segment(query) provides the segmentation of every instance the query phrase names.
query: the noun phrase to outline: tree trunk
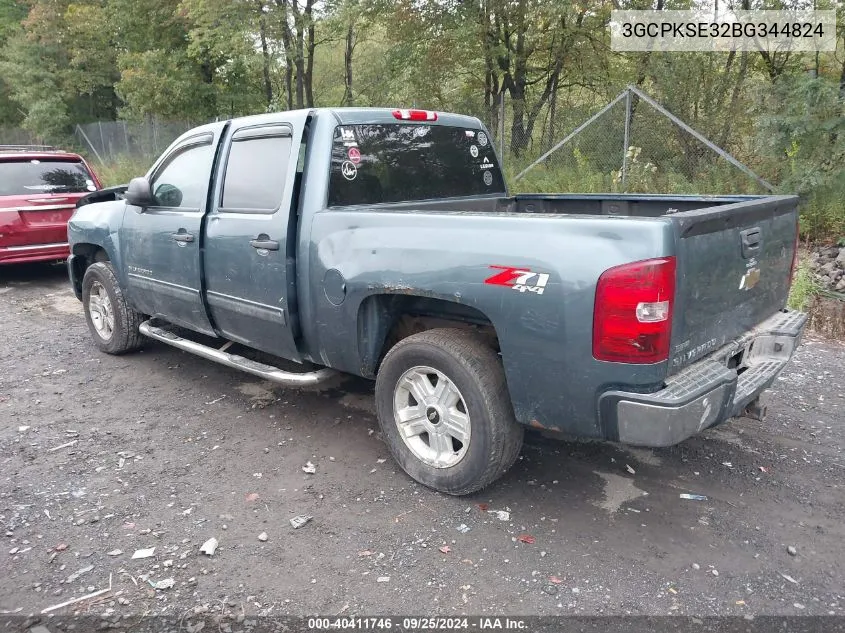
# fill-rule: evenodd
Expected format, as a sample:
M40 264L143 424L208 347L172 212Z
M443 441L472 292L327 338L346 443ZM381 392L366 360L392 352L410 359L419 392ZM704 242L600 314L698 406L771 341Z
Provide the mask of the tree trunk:
M293 38L288 21L288 9L287 0L276 0L276 5L280 9L282 14L280 19L281 27L281 34L285 56L285 85L287 109L292 111L293 107L293 73L294 55Z
M315 39L315 28L313 18L313 4L314 0L308 0L305 12L306 20L305 29L307 33L306 56L306 60L304 76L305 98L307 107L314 107L313 82L314 55L316 46ZM303 38L306 33L302 33Z
M256 5L259 12L259 27L260 41L262 53L262 70L266 105L269 111L272 104L273 98L273 91L270 73L270 59L266 33L266 18L263 2L259 0Z
M354 105L353 82L353 63L354 41L354 25L350 23L347 29L344 57L344 78L345 90L341 105L350 106Z
M509 89L512 100L511 150L515 157L519 157L528 146L529 139L526 133L525 120L525 103L527 80L527 60L528 54L525 47L526 26L525 21L525 0L519 0L517 7L517 14L514 20L514 25L516 29L516 45L513 51L514 61L514 66L510 81ZM506 41L506 47L510 43Z
M559 76L555 76L553 85L549 101L548 134L546 144L546 148L550 148L555 143L556 129L556 123L555 125L557 106L557 96L559 80Z
M840 76L839 85L839 93L841 98L845 101L845 59L843 59L842 67ZM845 36L843 36L843 44L845 44Z
M514 156L518 157L522 155L528 144L525 127L525 102L524 93L517 91L510 91L511 99L512 120L511 125L511 151Z
M728 143L731 131L731 125L734 120L736 109L743 84L747 73L748 65L748 51L742 51L741 57L739 74L733 90L725 119L723 131L718 140L718 144L723 147Z

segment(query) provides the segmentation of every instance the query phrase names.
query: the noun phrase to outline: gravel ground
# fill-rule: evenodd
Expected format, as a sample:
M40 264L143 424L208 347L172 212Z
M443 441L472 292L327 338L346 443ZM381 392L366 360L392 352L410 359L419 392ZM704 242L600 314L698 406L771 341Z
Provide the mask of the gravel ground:
M126 357L110 357L96 351L61 266L3 268L0 279L0 461L0 570L0 612L29 614L113 584L111 593L59 612L178 615L195 608L231 618L265 614L693 614L845 614L845 493L845 345L809 336L770 394L767 422L737 419L673 448L646 451L598 443L564 443L529 434L521 459L504 479L472 497L452 498L419 487L394 465L377 429L370 383L349 377L322 389L286 390L156 343ZM212 558L200 553L200 546L212 536L220 542ZM288 520L303 513L314 519L295 530ZM152 557L133 560L135 550L155 547ZM683 500L679 493L706 494L707 501ZM174 586L156 590L150 584L170 579ZM302 471L310 460L317 472Z

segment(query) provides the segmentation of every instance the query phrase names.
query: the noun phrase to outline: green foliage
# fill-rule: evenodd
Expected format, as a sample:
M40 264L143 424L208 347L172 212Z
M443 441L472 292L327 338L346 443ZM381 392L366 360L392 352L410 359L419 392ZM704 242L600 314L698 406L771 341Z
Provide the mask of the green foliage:
M841 28L838 51L818 55L741 53L615 53L609 50L607 23L613 4L596 0L572 3L555 0L143 0L0 0L0 127L23 126L47 142L66 142L76 124L113 119L201 121L303 106L339 105L417 107L471 114L481 119L507 148L503 160L512 178L631 83L786 192L802 194L802 234L812 239L835 239L845 235L845 67L845 24ZM601 121L511 186L516 191L620 191L682 193L763 193L757 184L644 103L634 100L630 138L624 139L624 104L620 103ZM625 186L619 173L624 146L638 148L629 152ZM105 167L117 182L136 165ZM653 8L647 0L625 0L624 8Z
M140 119L154 114L167 119L191 119L198 120L215 115L214 96L211 86L202 82L196 66L188 56L186 51L171 51L158 49L135 53L124 53L119 56L118 63L122 77L116 88L125 105L120 114L129 119Z
M841 94L839 83L826 79L800 75L792 77L783 77L775 85L770 97L765 101L758 120L758 141L774 159L772 167L784 188L804 194L820 189L835 187L845 181L845 95Z
M788 300L788 306L793 309L803 311L808 308L820 289L814 279L809 265L805 262L800 262L794 276Z
M127 184L133 178L145 175L151 166L153 161L130 157L126 156L119 160L103 165L92 163L92 167L103 185L105 187Z

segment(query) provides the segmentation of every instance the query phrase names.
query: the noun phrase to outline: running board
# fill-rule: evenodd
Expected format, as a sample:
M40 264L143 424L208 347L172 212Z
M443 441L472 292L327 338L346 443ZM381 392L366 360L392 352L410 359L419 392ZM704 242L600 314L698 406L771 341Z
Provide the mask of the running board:
M316 385L337 374L335 370L326 368L304 373L288 372L275 367L254 361L225 351L232 343L226 343L219 350L181 337L170 331L154 325L148 320L139 325L139 332L146 336L193 354L219 363L229 367L241 370L282 385L294 387Z

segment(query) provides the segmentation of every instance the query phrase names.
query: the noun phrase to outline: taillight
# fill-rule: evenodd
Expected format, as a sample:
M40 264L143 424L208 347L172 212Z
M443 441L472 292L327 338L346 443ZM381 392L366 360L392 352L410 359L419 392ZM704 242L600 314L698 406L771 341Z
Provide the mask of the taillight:
M437 113L432 111L410 109L399 109L392 112L394 117L394 118L402 120L419 121L437 121Z
M793 246L794 247L790 269L788 280L788 287L791 287L792 282L796 271L798 260L798 251L800 240L799 225L796 219L796 229L795 238Z
M672 312L674 303L676 262L674 256L636 262L608 269L599 277L595 297L593 331L593 356L598 360L639 364L655 363L666 360L669 356Z

